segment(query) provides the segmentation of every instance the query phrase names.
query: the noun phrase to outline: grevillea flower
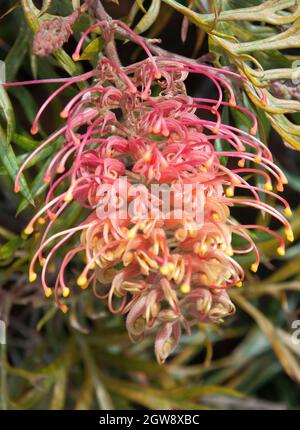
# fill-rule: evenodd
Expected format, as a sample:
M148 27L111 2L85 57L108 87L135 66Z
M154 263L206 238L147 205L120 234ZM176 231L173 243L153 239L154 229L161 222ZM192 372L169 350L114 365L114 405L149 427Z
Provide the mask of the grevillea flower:
M81 288L92 286L97 297L106 300L111 312L126 315L126 324L130 338L135 342L141 341L148 332L156 333L155 350L158 361L162 363L178 344L182 330L190 333L192 327L200 322L220 322L235 310L227 292L228 288L242 285L244 274L242 267L233 259L234 254L254 253L251 268L255 273L259 264L259 254L249 229L261 229L278 239L278 254L284 255L285 242L276 232L260 225L242 225L230 216L231 207L236 206L257 209L270 214L284 225L287 239L293 241L293 235L289 224L282 212L265 203L261 196L270 195L282 202L284 215L291 215L290 207L284 199L272 191L273 183L279 192L287 182L286 177L274 163L269 149L255 137L257 124L253 114L237 104L230 82L230 78L243 79L232 72L172 58L153 57L141 39L136 37L148 56L146 60L121 68L108 58L102 57L96 69L80 76L62 80L63 85L51 95L38 112L32 128L33 133L38 133L38 122L47 105L68 86L81 81L89 82L88 86L69 101L61 113L66 124L46 140L24 163L16 180L15 189L19 191L19 178L26 165L36 153L62 135L65 142L49 164L44 179L49 185L45 206L38 211L25 230L27 234L43 229L41 242L31 262L29 276L31 282L37 279L36 266L38 261L42 267L41 280L47 298L54 291L57 304L65 313L67 309L66 299L71 292L65 276L70 261L79 253L84 254L85 265L76 281ZM78 225L51 235L52 226L70 204L80 205L89 211L88 217ZM216 86L217 99L193 98L187 94L184 81L190 73L209 80ZM159 210L164 203L160 195L152 196L152 184L168 186L176 197L171 198L168 216L162 217L158 210L143 218L141 212L152 198ZM254 124L249 133L222 122L220 111L223 106L229 106L249 115ZM65 253L54 285L48 285L47 270L50 261L58 249L65 249L67 241L77 235L80 239L76 246ZM116 205L114 216L100 212L113 198L133 204L134 211L124 210L124 205ZM178 212L177 202L178 196L188 201L190 210ZM74 55L77 60L82 44L94 26L83 34ZM262 188L252 183L250 177L256 174L266 182ZM238 249L233 248L233 236L241 237L243 246ZM133 196L137 185L142 186L142 191L137 200ZM222 141L227 149L216 151L216 141ZM106 26L103 21L96 26ZM229 167L223 162L226 157ZM234 195L241 190L240 197ZM119 190L112 196L113 189Z

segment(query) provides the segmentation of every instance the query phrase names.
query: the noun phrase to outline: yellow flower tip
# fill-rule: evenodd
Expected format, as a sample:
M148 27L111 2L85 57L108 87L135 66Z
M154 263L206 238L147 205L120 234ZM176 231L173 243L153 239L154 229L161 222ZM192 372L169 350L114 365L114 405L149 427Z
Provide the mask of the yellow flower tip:
M62 290L62 294L64 298L67 298L70 294L70 289L68 287L64 287Z
M197 246L197 250L196 252L201 256L205 255L207 251L207 249L208 249L206 244L204 243L200 244L202 245L199 244L198 248Z
M243 286L243 282L241 281L237 282L235 285L237 286L235 287L241 288Z
M160 271L162 275L167 275L172 271L174 270L174 265L171 264L173 263L168 263L166 264L165 264L160 267Z
M236 105L236 100L234 98L230 98L229 101L230 106L235 107Z
M146 152L143 157L143 159L145 162L149 162L151 159L152 154L151 151L146 151Z
M225 190L227 191L225 192L227 197L233 197L234 195L234 189L233 187L229 187Z
M93 263L89 264L89 268L90 270L94 270L96 266L95 262L91 262Z
M38 218L38 222L40 225L44 225L46 221L44 217L40 217Z
M28 225L25 229L24 231L25 235L31 235L33 233L34 229L32 225Z
M260 164L262 160L260 156L257 155L255 156L253 161L258 164Z
M266 182L264 187L266 187L264 188L268 191L272 191L273 189L272 184L270 182Z
M40 258L40 264L42 268L45 264L46 260L45 258L44 258Z
M156 70L158 71L156 71L154 76L156 77L154 78L158 80L161 79L162 76L160 71Z
M218 213L214 212L212 215L212 217L213 221L217 222L220 221L220 217Z
M285 189L284 188L282 183L278 183L276 186L276 188L278 192L281 192Z
M211 158L207 160L204 164L204 166L207 168L205 169L210 169L212 167L213 163L213 159Z
M74 62L79 61L80 57L81 56L75 53L73 53L72 57L73 61L76 61Z
M292 211L290 207L286 207L284 210L284 214L288 217L291 217L292 215Z
M167 267L168 265L168 273L172 273L175 269L175 265L172 263L168 263Z
M29 275L29 282L32 283L37 279L37 274L34 272L30 272Z
M289 228L285 229L285 234L288 241L293 242L294 240L294 235L292 230L290 229L292 228Z
M67 110L63 110L60 112L60 116L62 119L66 119L68 116L68 111Z
M48 183L51 181L51 176L49 175L44 175L43 180L43 182L47 184Z
M198 277L199 280L202 284L207 285L209 283L209 279L207 275L204 273L200 273Z
M52 295L52 291L51 288L47 288L49 287L45 288L44 292L47 299L48 298Z
M139 231L143 232L144 230L147 226L145 222L144 222L140 224L138 228Z
M223 251L227 250L226 249L226 245L225 242L222 241L220 244L219 242L217 246L218 248L219 249ZM207 250L207 247L206 248Z
M226 254L231 257L232 256L234 255L233 251L231 247L228 247L226 250Z
M258 264L257 263L253 263L250 268L252 272L253 271L255 274L257 272L258 268Z
M56 169L56 173L59 174L60 174L64 173L65 169L63 166L60 166Z
M130 85L130 86L129 90L131 94L136 94L137 93L137 89L134 85Z
M250 129L250 134L255 136L257 132L257 128L258 127L254 126Z
M31 129L31 134L34 135L38 134L39 130L37 126L33 127Z
M50 211L48 211L48 215L51 221L54 221L56 219L57 215L54 213Z
M86 276L82 275L80 275L77 280L77 285L81 287L82 288L86 288L85 285L87 284L87 280Z
M144 92L141 94L142 101L143 100L147 100L149 98L149 94Z
M128 230L127 235L128 239L134 239L136 236L136 229L133 227L132 229Z
M234 176L233 179L233 184L237 186L241 184L241 180L236 176Z
M180 286L180 291L184 294L188 294L191 290L191 286L189 284L185 284L185 283Z
M284 256L285 254L285 248L283 246L279 246L277 249L277 253L281 256Z
M160 134L161 130L161 126L156 124L152 129L152 133L156 135Z
M238 161L238 165L241 169L242 168L245 166L245 159L241 159Z
M73 196L72 192L68 192L68 194L67 192L64 198L64 201L67 202L71 202L73 200Z
M60 306L61 311L66 314L67 313L69 309L67 305L64 304Z

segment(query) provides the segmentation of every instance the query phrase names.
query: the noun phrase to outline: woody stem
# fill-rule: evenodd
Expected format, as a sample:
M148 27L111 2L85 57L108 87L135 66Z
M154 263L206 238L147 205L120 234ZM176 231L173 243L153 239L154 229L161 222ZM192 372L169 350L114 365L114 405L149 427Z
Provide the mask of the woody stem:
M107 57L120 67L122 66L117 50L114 37L115 30L111 24L113 20L111 16L106 12L100 0L86 0L85 4L87 5L92 13L96 19L107 22L107 29L103 29L103 37L105 41L105 53Z

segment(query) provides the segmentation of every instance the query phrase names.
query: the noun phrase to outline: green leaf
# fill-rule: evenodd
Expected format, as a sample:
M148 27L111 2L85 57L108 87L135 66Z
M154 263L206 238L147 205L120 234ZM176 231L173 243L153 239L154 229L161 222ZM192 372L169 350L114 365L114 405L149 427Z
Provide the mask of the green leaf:
M145 13L146 13L146 11L143 5L143 1L145 0L136 0L136 2L141 10Z
M8 54L5 59L6 69L6 81L9 82L13 81L22 63L27 51L27 46L29 39L29 31L28 26L23 24L20 28L18 36L13 46L10 50Z
M277 356L287 374L298 383L300 382L300 366L295 357L289 348L284 345L284 344L278 336L278 328L274 326L272 322L256 307L239 294L235 292L232 293L232 297L237 304L247 313L253 318L262 331L266 336L271 344L273 348L274 352Z
M67 378L67 370L65 367L61 367L57 373L55 383L54 382L53 394L49 410L62 410L64 407L65 402L66 398Z
M24 87L19 86L17 87L9 87L9 93L11 94L17 99L21 106L23 110L24 116L25 116L31 125L36 115L37 110L37 105L31 93L28 89Z
M197 386L187 387L182 387L172 390L168 393L170 398L175 400L184 401L200 398L205 396L214 395L222 395L236 397L242 397L242 393L236 390L230 388L212 385L201 385Z
M14 133L13 137L12 138L13 143L14 143L19 147L25 150L26 151L32 151L38 147L40 143L39 141L36 141L30 137L27 136L22 134Z
M89 60L91 61L95 59L95 57L98 58L98 54L102 51L104 44L102 37L98 37L94 39L86 46L80 57L80 60Z
M256 53L256 57L261 64L265 69L271 69L282 68L287 67L287 68L291 67L291 62L279 51L275 50L272 50L268 51L259 51Z
M31 191L33 198L35 198L42 194L44 192L48 185L42 181L47 166L43 166L43 167L38 173L31 185ZM22 199L17 210L17 215L19 215L22 211L26 209L29 203L27 199Z
M54 55L61 65L70 75L74 75L77 71L78 73L78 67L79 67L71 58L62 48L61 48L54 52Z
M156 20L159 14L161 4L161 0L152 0L149 10L147 11L143 17L139 22L134 29L135 32L139 34L144 32L150 28L151 26Z
M294 188L292 189L300 193L300 185L299 176L295 175L291 173L286 169L281 166L280 167L282 171L283 171L287 178L288 179L289 187Z
M94 388L92 378L90 372L87 367L86 367L83 381L81 385L79 395L78 395L76 404L74 409L77 410L87 410L92 409L92 406L94 398Z
M18 238L14 238L5 243L4 245L0 246L0 260L6 260L10 259L18 248L20 244L20 239Z
M30 27L33 32L37 31L39 27L39 21L38 17L39 13L39 9L35 7L35 6L32 0L21 0L22 7L27 21Z
M9 98L3 86L3 85L0 84L0 107L1 111L3 114L7 124L6 136L6 140L1 143L8 146L11 141L15 128L15 118L13 108Z
M19 169L19 166L16 157L12 148L2 127L0 125L0 158L8 173L14 182ZM31 194L26 181L22 175L20 181L20 190L21 194L25 197L27 201L34 205L34 201Z

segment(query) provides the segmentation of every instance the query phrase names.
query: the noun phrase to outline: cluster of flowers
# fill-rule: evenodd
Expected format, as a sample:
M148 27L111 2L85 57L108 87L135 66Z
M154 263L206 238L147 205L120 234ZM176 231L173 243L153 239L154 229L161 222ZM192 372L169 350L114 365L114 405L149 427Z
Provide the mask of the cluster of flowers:
M289 223L281 212L265 203L261 196L266 193L280 200L288 217L292 212L284 199L272 192L272 182L280 192L287 181L284 175L272 160L272 155L266 146L256 138L256 118L237 103L229 78L241 79L236 73L172 58L153 57L142 40L138 40L147 53L148 59L125 67L120 67L108 58L102 57L96 69L83 75L65 80L62 86L51 95L41 108L33 124L32 133L38 133L38 120L48 104L68 86L81 81L89 82L88 86L69 101L61 113L66 124L46 140L23 165L16 180L16 191L19 191L19 178L25 166L35 154L60 136L64 137L64 144L51 161L44 176L49 188L45 205L32 219L25 231L29 234L44 227L40 245L30 265L30 282L37 279L35 267L38 260L42 268L41 281L47 298L54 291L58 306L66 313L67 307L64 299L71 293L65 277L67 267L76 254L84 253L85 266L77 279L78 285L84 289L91 285L97 296L107 300L111 312L127 315L126 324L130 338L135 342L140 341L149 330L156 333L155 350L158 361L162 364L178 343L183 328L189 334L193 325L203 322L218 322L235 311L227 292L229 287L242 285L244 275L242 267L233 259L234 254L253 253L255 259L251 267L255 273L259 264L259 253L248 229L261 229L278 238L278 253L283 256L285 248L284 240L275 232L259 225L242 225L230 217L230 208L235 205L254 208L270 214L284 224L287 240L294 240ZM179 190L187 184L191 187L187 197L193 211L176 211L176 199L171 200L169 217L154 216L141 217L139 209L118 217L118 208L113 216L99 216L98 210L109 197L108 185L112 187L121 176L123 180L117 199L132 201L132 188L141 183L147 190L136 206L143 206L150 197L152 184L166 184ZM89 211L88 217L80 224L50 236L52 225L73 201ZM213 82L218 95L216 99L193 98L187 94L184 81L190 73ZM222 123L220 112L223 106L233 107L250 116L254 125L249 133ZM67 241L79 233L80 240L77 246L66 252L58 273L54 288L47 281L47 269L50 260L58 249L64 249ZM265 180L264 188L251 183L250 177L256 174ZM239 249L232 249L232 235L239 236L244 245ZM89 29L81 38L74 55L76 60ZM218 151L214 148L216 140L225 143L226 150ZM235 198L235 190L242 190L241 197ZM225 158L230 162L230 169L221 161ZM224 88L229 96L227 102L224 96ZM200 224L197 217L200 210L202 215ZM159 199L158 206L164 203Z

